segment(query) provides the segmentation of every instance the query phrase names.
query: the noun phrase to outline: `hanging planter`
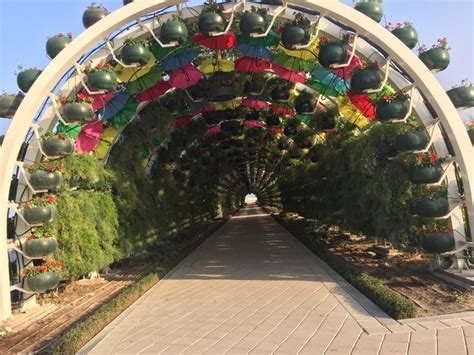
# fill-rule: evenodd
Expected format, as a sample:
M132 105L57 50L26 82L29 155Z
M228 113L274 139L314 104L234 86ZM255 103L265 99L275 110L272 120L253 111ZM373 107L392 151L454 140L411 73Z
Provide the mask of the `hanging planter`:
M56 164L48 162L41 162L28 166L29 177L28 178L30 185L36 190L58 190L61 186L63 182L63 176L61 171L63 167L63 164Z
M41 293L49 290L54 289L58 286L60 281L60 277L59 273L60 269L65 264L55 261L48 261L38 266L30 266L22 271L26 286L32 291Z
M250 37L251 34L261 34L265 33L267 26L267 19L266 21L267 10L262 8L257 8L252 6L250 11L245 11L245 12L240 19L239 27L242 34Z
M220 127L222 131L227 132L233 135L234 136L241 135L243 132L243 127L242 123L238 120L228 120L230 121L225 121L220 124Z
M46 45L46 51L48 55L51 59L54 59L72 40L72 35L73 34L69 33L65 35L61 33L58 33L53 36L48 38Z
M281 38L283 46L287 49L291 50L298 46L305 45L309 43L310 39L310 21L301 13L296 13L292 21L284 25L281 31Z
M384 95L381 100L377 104L375 110L376 119L382 122L389 122L395 120L400 120L404 119L408 112L409 108L409 104L407 95L404 92L400 91L392 95Z
M18 66L19 73L17 73L17 83L19 88L25 93L27 93L36 80L38 78L42 71L36 67L27 69L23 69L23 67L22 66Z
M289 125L284 128L284 134L287 136L295 136L299 133L298 132L297 128L293 125Z
M420 236L421 241L421 245L424 250L430 253L443 253L448 252L453 250L455 246L455 242L452 229L441 225L436 224L432 226L423 226L422 228L418 228L417 232Z
M281 122L281 121L278 115L272 114L266 118L265 122L267 126L272 127L279 126Z
M128 38L124 41L124 45L121 52L122 60L126 65L130 65L137 64L143 66L147 64L150 59L151 53L148 47L149 46L147 42L142 40L138 40L133 38Z
M411 156L409 160L405 160L404 162L408 169L408 176L411 182L415 184L426 184L437 183L441 179L443 172L441 168L441 164L446 160L443 158L438 158L437 153L431 153L427 152L416 156Z
M298 114L312 114L315 108L314 109L313 96L307 92L303 92L296 98L295 103L295 109Z
M43 152L47 155L49 159L57 159L62 158L68 156L74 152L74 141L65 134L61 132L53 133L54 132L49 132L42 136L41 145Z
M417 45L418 41L418 36L417 32L410 22L406 21L402 23L398 23L394 26L390 22L384 27L387 29L394 35L404 43L408 48L413 49Z
M229 86L219 86L215 87L211 87L208 91L208 100L211 102L221 102L233 100L236 96L234 88Z
M289 100L290 96L290 89L286 87L281 86L273 89L270 94L271 98L272 101L279 102L286 102Z
M395 144L398 150L402 152L414 151L421 150L425 149L428 143L429 139L428 135L423 131L412 131L404 133L397 136L395 140Z
M357 0L356 4L355 5L355 9L364 14L378 23L381 21L384 15L382 5L382 0L379 1L375 0L367 0L369 1L361 0Z
M24 97L25 96L21 93L17 94L18 95L9 94L4 92L0 96L0 117L10 118L13 117L22 101Z
M353 93L363 93L367 91L377 89L381 87L382 81L381 74L379 70L378 62L368 62L363 69L359 67L354 68L352 72L351 85L351 89Z
M188 31L186 25L178 19L169 20L160 27L159 38L162 43L167 44L173 42L178 42L179 44L183 44L187 41L188 37Z
M66 98L67 97L61 96L60 98L62 106L62 117L65 122L69 124L82 124L95 120L95 114L92 105L93 99L89 96L85 95L81 93L75 96Z
M256 121L260 119L260 112L258 111L253 111L247 114L246 113L245 119L248 121Z
M33 258L45 257L45 256L53 254L57 249L58 245L57 240L55 236L54 230L50 230L47 228L39 227L32 230L30 235L27 238L22 244L23 251L28 257Z
M198 28L201 33L207 36L210 36L214 33L224 32L226 27L226 22L223 16L222 10L222 6L212 4L205 7L199 16L198 21Z
M456 108L463 109L474 107L474 85L466 79L461 81L461 86L453 86L453 88L447 91L447 94L453 103Z
M95 24L95 23L99 21L109 14L108 10L103 6L92 3L85 11L83 14L82 21L85 28L88 28Z
M421 217L430 218L441 217L446 215L449 211L449 204L447 199L443 197L433 198L428 197L424 197L417 200L414 205L416 214Z
M437 39L437 44L432 46L429 50L424 44L419 47L419 59L431 70L436 72L444 70L448 67L450 62L450 58L449 51L451 48L447 46L447 38Z
M345 64L348 60L347 43L349 39L349 36L344 36L343 41L331 43L326 36L321 36L320 40L319 49L318 61L323 67L328 68L332 65L339 64Z
M33 225L37 225L46 223L50 222L54 219L55 213L55 208L54 204L59 200L57 196L46 194L44 195L38 195L23 204L22 216L28 224Z
M315 128L318 130L322 131L331 130L335 129L336 125L336 120L337 112L333 110L329 110L325 111L319 111L314 115L313 120L315 124Z
M100 65L102 64L98 64L94 67L90 67L86 69L87 77L87 84L90 90L95 91L110 91L114 90L117 85L117 78L116 74L114 70L110 64Z

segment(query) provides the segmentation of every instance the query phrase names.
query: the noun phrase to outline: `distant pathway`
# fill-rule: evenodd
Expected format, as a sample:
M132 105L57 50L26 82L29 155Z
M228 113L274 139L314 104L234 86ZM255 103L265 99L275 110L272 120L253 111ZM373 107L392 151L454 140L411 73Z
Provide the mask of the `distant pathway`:
M396 322L346 282L259 208L246 208L241 211L189 256L169 274L99 334L81 351L99 355L120 353L125 354L274 354L401 354L474 354L474 312L468 312L458 316L434 317Z

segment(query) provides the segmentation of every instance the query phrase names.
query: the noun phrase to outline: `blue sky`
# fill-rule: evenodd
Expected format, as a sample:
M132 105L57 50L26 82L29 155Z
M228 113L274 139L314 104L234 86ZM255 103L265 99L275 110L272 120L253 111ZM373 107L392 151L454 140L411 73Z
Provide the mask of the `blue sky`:
M58 32L72 32L74 37L83 31L82 20L82 13L91 2L86 0L0 0L0 91L17 92L16 78L13 74L18 64L28 67L36 66L43 69L50 61L45 52L45 44L48 37ZM384 7L387 22L402 22L408 20L412 22L419 34L420 42L430 46L440 37L447 37L452 50L450 67L436 76L444 88L448 89L454 84L465 78L474 81L473 59L474 55L474 0L385 0ZM122 0L104 0L99 2L112 11L122 6ZM0 132L4 132L8 124L8 120L0 119ZM474 113L472 109L468 112L463 112L462 116L466 118ZM351 4L351 0L343 0L344 3ZM192 1L192 5L200 2Z

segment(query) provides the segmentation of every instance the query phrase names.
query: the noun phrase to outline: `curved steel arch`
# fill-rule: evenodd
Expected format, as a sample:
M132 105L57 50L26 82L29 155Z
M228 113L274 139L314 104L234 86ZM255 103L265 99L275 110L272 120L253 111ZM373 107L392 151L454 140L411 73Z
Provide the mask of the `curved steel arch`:
M452 143L464 182L465 197L470 225L474 227L473 197L474 175L474 160L469 160L469 156L474 156L473 149L463 124L457 112L445 92L432 74L420 60L405 45L389 32L384 30L376 23L364 15L342 3L323 0L299 0L298 5L317 11L329 17L341 20L361 34L369 37L377 45L384 49L397 63L401 65L412 78L417 86L431 102ZM51 90L64 73L92 46L105 38L113 31L129 22L158 9L179 4L178 0L138 0L112 13L82 33L51 62L36 81L21 104L8 130L0 152L0 160L5 168L0 171L0 215L8 215L8 195L11 173L14 169L17 155L24 137L30 128L32 119ZM9 281L4 273L0 279L0 318L5 319L11 315ZM8 262L6 238L6 218L0 218L0 230L4 236L0 242L0 268L8 271Z

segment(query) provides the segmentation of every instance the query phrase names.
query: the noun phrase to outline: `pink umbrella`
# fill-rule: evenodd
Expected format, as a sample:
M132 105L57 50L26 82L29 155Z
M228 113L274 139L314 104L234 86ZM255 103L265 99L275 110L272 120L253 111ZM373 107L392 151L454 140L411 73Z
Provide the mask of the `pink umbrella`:
M170 83L167 81L162 81L162 80L149 89L142 92L136 95L136 97L137 101L141 102L145 101L149 101L157 97L161 96L168 91L171 87Z
M88 153L94 150L98 143L103 132L103 122L99 120L87 124L82 127L82 129L75 142L75 151L80 152Z
M94 99L93 100L92 107L94 111L96 110L103 109L108 102L114 97L116 91L112 91L108 93L95 95L90 95L84 90L80 93L82 94L86 97L90 97Z
M221 132L222 131L220 125L215 125L217 126L214 126L208 129L206 133L207 136L211 136Z
M257 98L246 97L248 98L243 99L241 103L241 105L245 107L257 109L261 109L265 108L269 106L268 102L256 99Z
M235 61L235 69L236 71L245 72L260 72L271 68L271 62L268 60L249 57L244 56L240 58Z
M237 41L234 33L230 32L222 35L212 37L204 35L205 34L199 33L193 35L192 39L197 45L201 45L213 50L226 50L231 48L235 46Z
M210 103L208 103L204 105L193 111L192 112L191 114L194 116L199 114L202 113L208 112L215 111L215 107Z
M279 128L273 127L267 127L267 129L270 133L279 134L283 134L284 132L284 130Z
M277 75L286 80L291 81L297 83L305 83L307 80L306 74L303 72L295 72L277 64L273 63L272 65L272 69Z
M261 121L245 121L244 124L245 126L252 127L264 127L266 126L265 122Z
M354 56L347 67L336 69L329 69L331 72L337 75L345 80L349 80L350 79L352 75L351 74L352 70L356 67L361 67L362 65L360 58L356 55L354 55ZM350 56L351 52L349 50L348 52L348 56Z
M287 108L274 105L270 105L270 109L274 112L280 115L282 115L295 116L296 112L291 108L289 107Z
M174 128L179 128L183 126L189 122L193 117L193 115L186 115L177 119L174 123Z
M193 64L187 64L173 71L170 77L170 82L169 80L171 86L176 88L185 89L196 84L202 78L202 74Z

